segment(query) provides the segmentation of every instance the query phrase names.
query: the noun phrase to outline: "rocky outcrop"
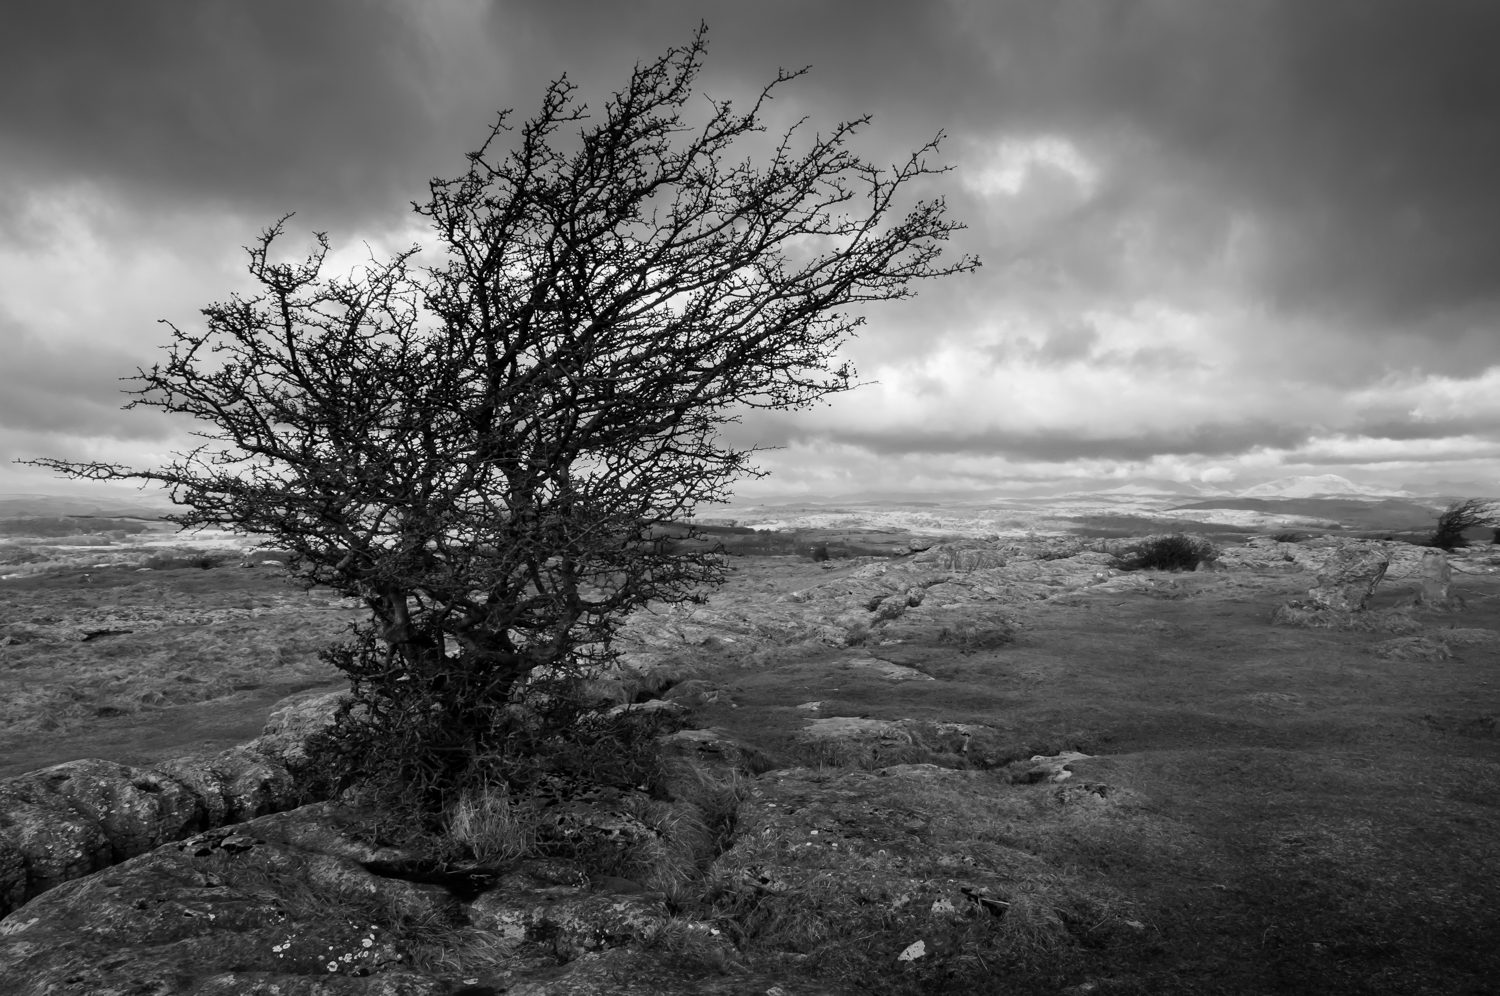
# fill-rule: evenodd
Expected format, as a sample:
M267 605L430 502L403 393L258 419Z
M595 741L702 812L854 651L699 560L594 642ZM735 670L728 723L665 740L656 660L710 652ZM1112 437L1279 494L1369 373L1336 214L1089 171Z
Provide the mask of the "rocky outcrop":
M911 562L928 570L968 572L1006 567L1011 558L1003 550L987 546L977 546L945 543L933 546L913 556Z
M681 994L744 992L742 988L659 968L648 948L667 928L699 935L711 942L718 930L680 915L672 916L662 896L622 879L585 875L573 862L552 858L525 859L496 874L443 877L398 850L364 843L331 806L317 804L188 838L50 891L0 922L0 992L28 996L50 993L245 996L251 994L434 996L458 993L617 994L627 992Z
M1390 565L1390 557L1383 549L1352 544L1337 549L1327 560L1317 574L1315 585L1308 591L1313 607L1341 612L1363 611Z
M1084 779L1086 769L1066 783L1019 784L997 773L954 769L928 764L898 764L865 771L813 768L781 769L760 777L739 809L735 842L712 866L708 877L722 896L734 896L784 933L788 947L812 953L800 975L813 982L822 967L820 958L855 936L864 950L878 952L893 974L919 938L926 943L913 971L930 973L903 991L967 993L995 991L996 978L988 968L1022 943L1038 942L1055 951L1075 944L1057 910L1085 911L1096 942L1133 944L1138 927L1126 923L1128 905L1078 879L1076 870L1047 863L1037 842L1084 823L1110 819L1112 812L1139 804L1130 792ZM1015 888L1021 880L1047 883L1043 890Z
M1005 610L1114 582L1139 586L1143 582L1117 581L1126 576L1111 553L1071 548L1038 552L989 544L940 544L910 557L841 567L814 585L790 592L748 598L742 590L731 600L714 594L705 605L676 605L634 615L623 628L627 657L636 667L696 646L759 648L811 641L837 647L909 642L973 629L979 621L986 633L976 641L955 635L952 641L982 649L1004 643L1013 625Z
M1284 571L1292 572L1304 570L1316 573L1323 571L1339 556L1348 556L1350 551L1362 551L1381 554L1388 559L1388 574L1403 577L1418 573L1425 550L1407 543L1398 541L1358 540L1337 536L1322 536L1299 542L1283 542L1267 536L1257 536L1240 545L1227 547L1220 551L1218 562L1221 567L1233 570L1242 569Z
M660 972L650 951L666 930L687 931L711 945L718 930L668 909L663 893L614 873L587 874L587 863L566 856L530 857L495 868L447 868L417 853L372 843L355 828L359 815L322 802L189 836L42 894L0 922L0 993L106 994L357 994L550 993L589 994L729 992L679 971ZM657 848L694 821L671 804L631 793L607 800L570 798L541 811L555 841L584 847L594 865L607 851ZM621 988L622 972L645 988Z
M82 759L45 768L0 783L0 915L57 886L200 831L295 807L309 800L290 771L301 759L306 736L330 721L342 692L292 696L274 709L261 737L249 743L208 756L187 756L147 769L96 759Z
M159 848L89 878L50 891L0 923L0 990L9 993L225 993L440 993L452 991L444 981L401 966L397 917L378 918L379 909L400 910L408 917L437 915L450 900L442 888L376 875L362 865L389 855L339 835L314 806L294 813L270 817Z

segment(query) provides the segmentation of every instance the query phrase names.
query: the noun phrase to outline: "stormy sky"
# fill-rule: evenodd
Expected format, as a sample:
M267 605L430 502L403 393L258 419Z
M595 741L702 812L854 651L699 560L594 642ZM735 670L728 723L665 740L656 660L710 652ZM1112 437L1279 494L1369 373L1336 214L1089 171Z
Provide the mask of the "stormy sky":
M855 151L893 164L941 129L950 172L939 185L953 216L967 224L952 248L980 255L982 270L921 286L917 299L877 308L846 354L872 383L812 411L749 415L735 438L780 447L760 460L773 475L741 493L978 492L1116 484L1149 477L1241 488L1279 475L1335 473L1371 485L1500 490L1500 66L1500 5L1490 1L1028 0L609 2L442 0L157 0L131 4L54 0L10 8L0 50L0 491L53 490L56 483L10 461L41 455L150 465L191 440L151 411L121 412L120 378L154 361L167 332L158 319L193 325L201 308L249 286L241 247L289 210L289 242L327 230L345 266L424 238L411 206L433 177L459 175L501 108L532 114L547 81L565 72L597 106L634 66L688 40L703 19L711 42L699 88L711 96L747 99L782 68L813 67L775 101L773 124L807 115L813 128L872 113Z

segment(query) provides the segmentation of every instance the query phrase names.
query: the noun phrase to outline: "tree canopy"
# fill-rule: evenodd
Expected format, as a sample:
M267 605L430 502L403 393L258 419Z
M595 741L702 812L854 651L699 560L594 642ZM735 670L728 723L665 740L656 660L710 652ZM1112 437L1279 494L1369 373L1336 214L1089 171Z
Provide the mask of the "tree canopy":
M1434 546L1449 551L1467 544L1463 533L1468 529L1484 526L1494 527L1500 520L1500 503L1487 499L1470 498L1452 501L1439 515L1435 529L1429 541Z
M440 791L514 735L516 698L540 677L563 678L609 662L619 622L642 604L690 599L723 577L718 559L653 541L653 523L686 520L755 469L753 449L727 444L720 431L748 408L801 409L857 383L838 351L860 324L859 305L910 296L918 280L973 270L974 257L944 258L944 244L957 228L940 197L901 204L923 180L946 170L932 162L941 134L887 169L863 160L848 147L868 117L813 133L799 121L756 159L737 155L737 143L762 134L769 100L804 72L781 72L741 111L726 99L690 106L707 46L702 28L689 44L635 67L626 86L592 113L565 76L547 86L538 113L516 126L504 111L460 177L431 182L429 199L414 209L431 224L431 242L340 276L325 275L326 235L300 261L275 261L285 217L246 250L258 293L211 305L194 328L171 325L165 360L137 372L131 403L191 417L203 442L154 469L50 459L31 461L77 477L158 482L170 488L180 525L234 527L291 552L296 576L363 601L371 620L329 657L350 675L359 707L342 720L369 732L363 760L348 765L398 765L393 779Z

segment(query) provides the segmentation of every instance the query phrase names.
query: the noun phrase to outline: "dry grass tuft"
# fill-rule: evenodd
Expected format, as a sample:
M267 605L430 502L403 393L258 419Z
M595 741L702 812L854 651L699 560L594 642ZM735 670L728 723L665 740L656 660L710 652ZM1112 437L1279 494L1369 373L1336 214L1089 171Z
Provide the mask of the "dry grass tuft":
M445 844L479 865L490 866L512 862L533 853L538 845L540 821L534 808L512 799L505 786L487 786L481 789L467 791L451 809L447 821Z

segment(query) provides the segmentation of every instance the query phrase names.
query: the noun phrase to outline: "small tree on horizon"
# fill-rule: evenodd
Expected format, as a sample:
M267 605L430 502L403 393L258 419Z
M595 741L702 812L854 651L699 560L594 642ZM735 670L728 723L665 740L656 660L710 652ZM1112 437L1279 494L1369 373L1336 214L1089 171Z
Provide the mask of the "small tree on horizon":
M1470 498L1451 502L1438 517L1436 527L1429 540L1430 545L1448 551L1467 545L1463 534L1467 529L1483 526L1494 526L1500 516L1500 505L1489 499Z
M75 477L159 482L169 488L180 527L235 527L291 552L293 576L361 600L371 614L349 643L325 653L351 680L354 701L336 723L338 774L435 813L506 756L536 717L515 704L543 682L566 682L614 659L613 638L627 613L647 603L689 600L724 577L716 558L651 541L650 526L726 498L731 481L755 473L751 449L726 444L719 431L745 408L796 410L856 385L855 373L835 355L862 321L845 308L911 296L914 281L973 270L976 258L940 259L954 230L941 199L918 201L896 216L897 195L948 167L930 165L941 133L890 170L867 163L846 148L868 117L810 136L797 124L783 135L762 166L727 158L737 140L765 131L761 114L776 90L806 72L780 72L744 113L710 99L701 125L683 119L707 45L702 27L690 44L637 67L594 119L564 76L547 86L539 112L513 131L505 111L461 177L431 182L429 201L413 208L430 221L441 262L420 267L416 248L339 278L323 275L327 236L300 263L272 261L286 217L246 250L259 293L208 306L201 330L173 326L164 362L137 373L130 403L194 418L202 444L153 470L46 458L27 462Z

